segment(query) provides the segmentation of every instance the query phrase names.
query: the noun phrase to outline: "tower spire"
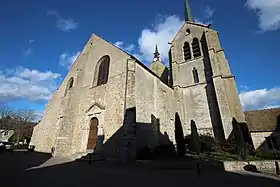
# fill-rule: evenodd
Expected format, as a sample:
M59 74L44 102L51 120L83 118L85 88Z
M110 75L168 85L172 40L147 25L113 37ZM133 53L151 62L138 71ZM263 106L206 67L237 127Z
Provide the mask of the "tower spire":
M156 48L154 54L154 59L159 59L159 54L157 46L157 45L156 43Z
M184 7L185 17L185 21L193 22L192 14L190 6L188 0L184 0Z

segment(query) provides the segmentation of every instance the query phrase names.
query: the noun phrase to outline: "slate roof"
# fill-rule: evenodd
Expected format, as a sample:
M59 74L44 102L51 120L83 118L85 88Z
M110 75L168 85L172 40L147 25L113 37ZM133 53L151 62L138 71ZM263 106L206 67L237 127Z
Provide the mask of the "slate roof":
M279 132L280 126L280 108L276 108L272 109L267 109L263 110L251 111L245 112L245 118L250 132L270 132L278 130Z

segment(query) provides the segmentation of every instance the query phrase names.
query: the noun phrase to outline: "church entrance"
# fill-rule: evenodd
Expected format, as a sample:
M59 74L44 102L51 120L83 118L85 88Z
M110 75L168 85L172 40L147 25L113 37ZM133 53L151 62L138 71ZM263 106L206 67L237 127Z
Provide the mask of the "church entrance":
M98 127L98 123L99 123L97 118L92 118L90 121L90 126L88 140L87 149L95 149L96 147L97 137Z

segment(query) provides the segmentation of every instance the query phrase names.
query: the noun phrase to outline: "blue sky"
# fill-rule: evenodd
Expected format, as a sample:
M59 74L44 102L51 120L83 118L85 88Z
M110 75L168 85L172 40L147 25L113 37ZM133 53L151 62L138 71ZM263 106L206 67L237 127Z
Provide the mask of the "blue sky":
M152 55L156 42L159 46L159 50L163 61L167 62L168 43L174 36L183 23L184 15L183 0L176 0L171 3L167 0L124 0L112 1L106 0L102 1L82 0L78 1L70 0L51 0L45 1L28 0L24 1L5 1L1 3L0 12L0 20L1 24L0 35L0 102L6 102L17 108L31 108L42 114L46 103L65 76L69 67L75 59L92 33L96 34L131 53L147 65L152 59ZM189 0L196 23L213 23L213 28L219 32L220 40L230 64L232 72L236 77L237 85L244 110L250 110L280 106L280 56L278 44L280 43L280 0L238 0L232 1L210 0Z

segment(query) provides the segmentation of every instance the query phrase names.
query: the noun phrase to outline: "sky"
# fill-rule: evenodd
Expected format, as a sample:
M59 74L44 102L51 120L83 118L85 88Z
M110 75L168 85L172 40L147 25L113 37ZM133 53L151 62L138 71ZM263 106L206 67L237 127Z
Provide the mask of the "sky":
M15 0L1 1L0 12L0 102L8 103L13 107L19 109L33 109L38 119L42 116L46 104L64 78L70 66L75 60L93 32L94 33L135 56L148 66L152 60L155 44L158 44L160 54L163 62L168 63L168 45L184 22L184 0L173 0L171 4L169 0L120 0L116 1L108 0L99 1L85 0L50 0L46 1L30 0L21 1ZM189 0L194 19L199 23L212 23L212 28L218 31L221 44L224 49L232 71L235 76L241 102L244 111L276 107L280 107L280 53L278 45L280 41L280 0L238 0L232 1L210 0Z

